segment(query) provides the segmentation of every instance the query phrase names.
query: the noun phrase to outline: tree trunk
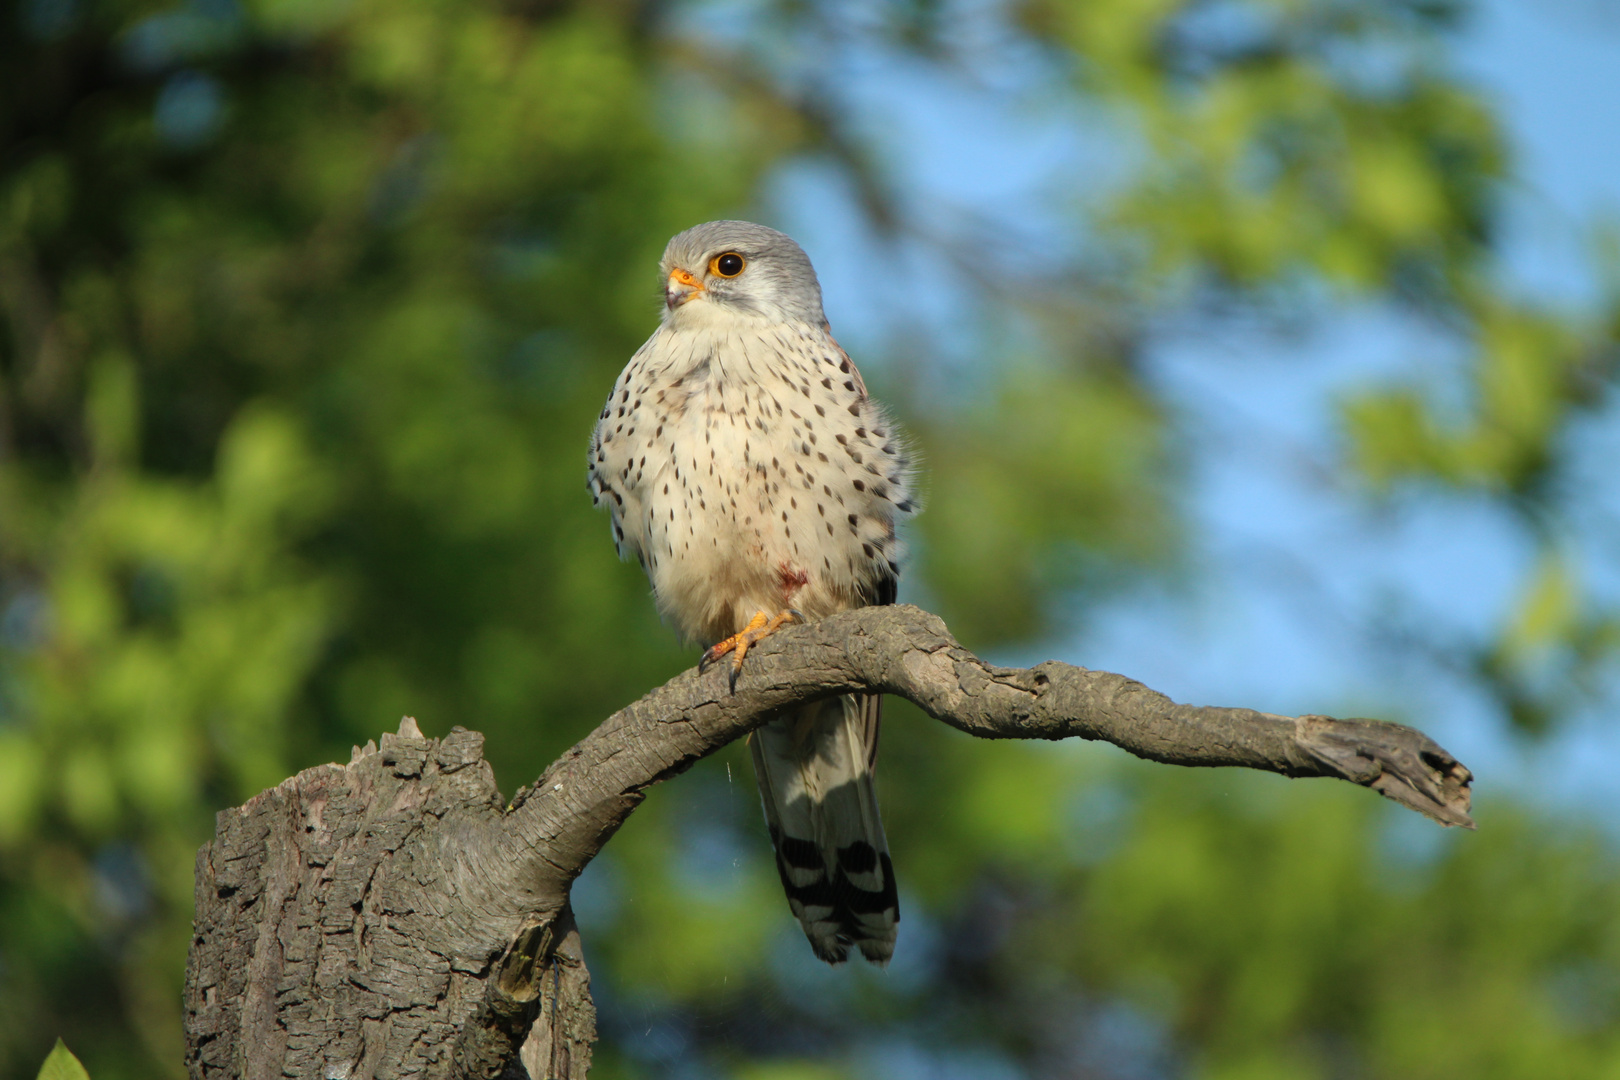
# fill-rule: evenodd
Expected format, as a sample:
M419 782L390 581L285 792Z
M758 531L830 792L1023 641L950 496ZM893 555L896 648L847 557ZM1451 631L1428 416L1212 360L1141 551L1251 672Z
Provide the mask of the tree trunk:
M458 728L441 740L424 739L411 718L342 765L313 767L217 817L216 837L197 856L195 924L186 983L187 1064L193 1077L274 1078L531 1077L535 1080L584 1080L596 1031L589 979L568 898L572 881L656 783L671 777L790 706L863 689L907 697L937 719L983 737L1101 739L1148 759L1186 765L1238 765L1298 776L1333 776L1368 786L1447 825L1470 827L1468 770L1417 730L1378 721L1276 716L1251 710L1182 706L1122 676L1049 662L1030 669L994 668L956 645L938 619L912 607L864 608L780 633L755 647L734 693L724 671L687 672L608 719L506 805L482 756L482 735Z

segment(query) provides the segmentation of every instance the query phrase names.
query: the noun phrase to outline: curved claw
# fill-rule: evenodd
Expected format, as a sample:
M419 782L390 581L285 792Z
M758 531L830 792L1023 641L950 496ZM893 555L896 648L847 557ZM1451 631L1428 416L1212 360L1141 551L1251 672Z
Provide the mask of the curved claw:
M699 671L704 672L713 663L729 652L733 657L729 681L729 690L734 693L737 680L748 649L754 644L773 633L787 622L804 622L804 616L798 610L789 608L769 618L764 611L758 611L743 630L715 644L705 651L699 662Z

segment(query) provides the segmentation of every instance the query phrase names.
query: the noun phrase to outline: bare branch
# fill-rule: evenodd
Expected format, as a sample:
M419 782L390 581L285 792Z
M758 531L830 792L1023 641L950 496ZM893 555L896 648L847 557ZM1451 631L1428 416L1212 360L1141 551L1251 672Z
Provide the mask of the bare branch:
M1244 766L1295 777L1328 776L1367 786L1446 825L1470 827L1470 772L1424 734L1402 725L1371 720L1281 716L1248 709L1181 705L1127 677L1049 661L1028 669L996 668L959 646L936 616L907 605L861 609L780 632L752 649L735 693L728 692L725 670L688 671L612 716L550 768L509 822L514 866L526 851L536 876L571 881L633 810L648 786L674 775L794 704L839 693L871 689L907 698L935 718L975 736L989 738L1082 739L1107 741L1145 759L1188 766Z

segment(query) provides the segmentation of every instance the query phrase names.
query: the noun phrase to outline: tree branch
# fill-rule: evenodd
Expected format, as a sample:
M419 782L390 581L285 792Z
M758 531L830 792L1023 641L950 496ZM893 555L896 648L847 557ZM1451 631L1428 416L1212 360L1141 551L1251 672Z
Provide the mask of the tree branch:
M1246 709L1181 705L1127 677L1049 661L1025 670L992 666L957 644L938 617L909 605L860 609L779 632L751 649L735 693L728 692L725 664L703 674L690 670L612 716L553 765L537 785L523 794L509 831L515 866L525 850L538 883L565 889L639 803L647 786L677 774L794 704L851 691L874 690L909 699L934 718L983 738L1084 739L1106 741L1148 760L1187 766L1244 766L1295 777L1330 776L1366 786L1443 824L1470 828L1470 771L1420 731L1384 721L1317 716L1287 717Z

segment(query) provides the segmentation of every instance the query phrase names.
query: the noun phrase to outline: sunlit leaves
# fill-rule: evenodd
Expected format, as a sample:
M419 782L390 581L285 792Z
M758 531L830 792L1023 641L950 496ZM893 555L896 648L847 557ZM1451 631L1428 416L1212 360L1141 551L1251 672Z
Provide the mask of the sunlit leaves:
M1600 346L1563 321L1542 313L1504 305L1490 307L1480 315L1476 331L1477 363L1471 397L1462 413L1444 411L1430 398L1407 386L1362 394L1346 402L1345 413L1353 453L1362 474L1381 490L1397 480L1428 478L1470 487L1535 495L1555 454L1555 443L1571 410L1589 393L1582 361Z
M925 539L920 558L925 579L940 598L941 612L966 642L993 642L1035 636L1045 631L1054 612L1062 621L1062 596L1081 583L1106 590L1165 555L1167 523L1163 502L1164 452L1155 409L1136 389L1121 379L1050 371L1012 372L995 401L954 427L924 428L919 434L928 450L927 510L919 525Z
M47 1057L38 1074L37 1080L90 1080L82 1065L59 1038L55 1047Z
M1143 141L1140 170L1105 214L1136 245L1145 245L1147 271L1174 279L1190 271L1211 274L1216 282L1263 288L1279 277L1311 272L1353 292L1383 288L1392 275L1421 266L1445 276L1478 253L1481 224L1488 211L1488 181L1501 170L1500 138L1484 108L1437 76L1432 52L1424 48L1425 31L1446 21L1392 4L1266 3L1259 0L1190 4L1119 0L1105 4L1031 3L1023 6L1028 23L1071 49L1074 73L1087 90L1114 108Z
M1079 967L1170 1022L1193 1076L1333 1076L1352 1068L1374 1076L1445 1077L1462 1064L1485 1075L1530 1076L1549 1066L1564 1077L1601 1077L1615 1053L1613 998L1602 998L1585 963L1597 942L1612 939L1609 913L1620 879L1589 837L1545 842L1534 855L1521 849L1534 827L1503 812L1490 813L1478 838L1436 833L1415 858L1391 841L1429 825L1396 819L1399 812L1325 784L1161 775L1150 776L1130 840L1086 876L1080 911L1061 911L1026 931L1019 948L1031 965L1065 926L1083 927L1067 943ZM1598 1026L1571 1030L1560 994L1595 992L1607 1011ZM1564 883L1555 891L1537 885L1550 879Z

